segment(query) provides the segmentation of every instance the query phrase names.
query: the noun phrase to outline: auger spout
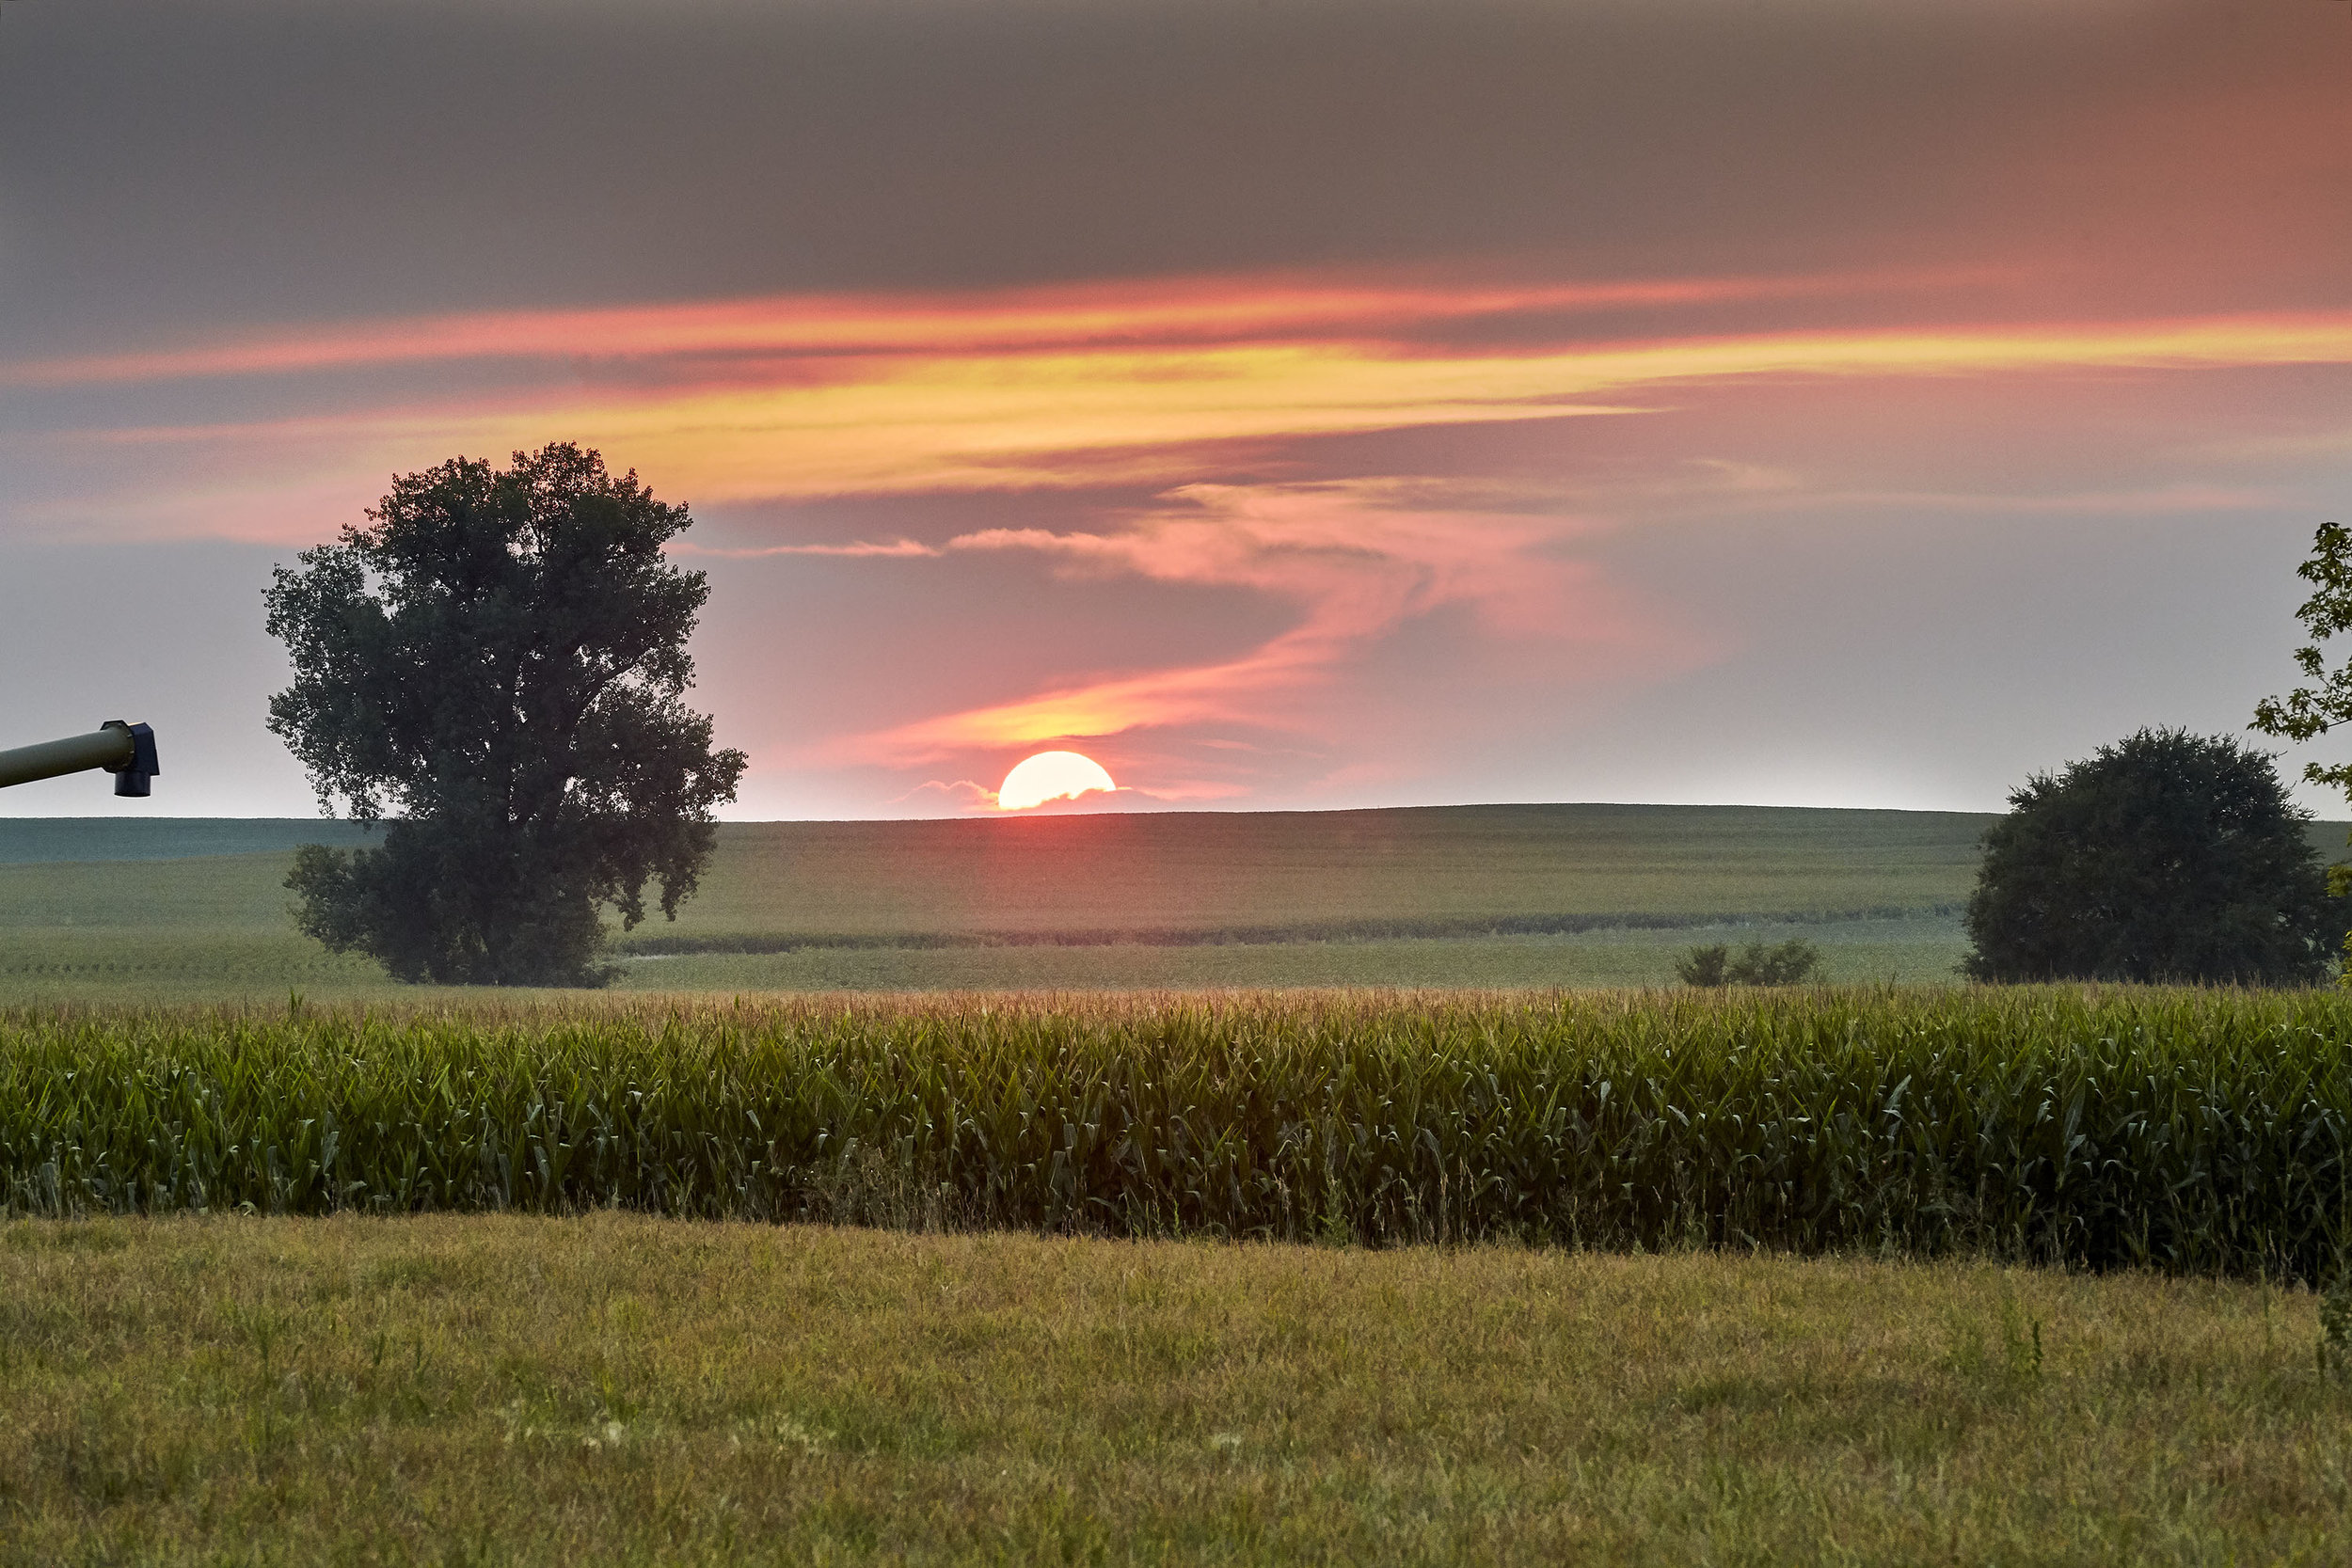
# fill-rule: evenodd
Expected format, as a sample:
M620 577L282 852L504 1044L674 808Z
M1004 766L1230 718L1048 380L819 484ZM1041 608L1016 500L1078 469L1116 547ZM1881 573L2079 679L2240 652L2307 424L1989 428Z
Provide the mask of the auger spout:
M115 794L126 797L148 797L151 779L160 772L152 729L147 724L110 720L94 733L0 752L0 788L101 768L115 775Z

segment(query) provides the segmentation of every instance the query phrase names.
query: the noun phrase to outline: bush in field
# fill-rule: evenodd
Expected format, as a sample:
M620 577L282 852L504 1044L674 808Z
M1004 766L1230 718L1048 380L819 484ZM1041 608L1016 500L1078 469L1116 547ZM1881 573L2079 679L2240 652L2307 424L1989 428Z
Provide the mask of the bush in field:
M644 918L644 884L658 879L665 916L693 891L713 847L712 806L733 799L744 755L712 749L710 721L680 702L693 676L685 643L708 592L703 575L669 566L661 546L691 524L685 508L661 504L630 475L611 477L597 453L557 443L501 469L464 458L394 480L392 492L336 544L302 552L302 571L279 568L266 594L269 631L287 643L296 680L271 700L269 724L305 765L327 812L340 797L362 822L395 813L379 847L349 851L305 846L286 885L299 895L298 925L331 949L370 954L400 979L455 983L582 985L603 981L601 904L616 906L626 930Z
M2101 980L2302 984L2324 977L2345 929L2343 901L2329 895L2326 873L2303 829L2310 815L2292 805L2269 758L2227 737L2199 737L2176 730L2142 731L2055 776L2038 775L2010 796L2011 813L1987 832L1980 876L1964 918L1975 949L1963 966L1970 976L1988 981Z
M1717 943L1694 948L1675 962L1676 974L1687 985L1705 988L1717 988L1727 984L1728 950L1726 944Z
M1794 939L1772 947L1756 941L1747 943L1735 958L1724 943L1696 947L1676 962L1676 973L1684 983L1701 988L1731 985L1783 986L1816 983L1821 978L1822 959L1819 949L1809 942Z

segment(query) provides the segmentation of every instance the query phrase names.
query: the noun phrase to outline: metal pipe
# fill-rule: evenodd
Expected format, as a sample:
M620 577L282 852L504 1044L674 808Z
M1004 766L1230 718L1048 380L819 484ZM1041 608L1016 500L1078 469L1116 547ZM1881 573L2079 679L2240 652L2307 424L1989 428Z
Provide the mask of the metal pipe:
M132 726L120 721L110 721L95 733L0 752L0 788L100 768L118 775L118 793L146 795L146 779L155 771L151 733L145 725Z

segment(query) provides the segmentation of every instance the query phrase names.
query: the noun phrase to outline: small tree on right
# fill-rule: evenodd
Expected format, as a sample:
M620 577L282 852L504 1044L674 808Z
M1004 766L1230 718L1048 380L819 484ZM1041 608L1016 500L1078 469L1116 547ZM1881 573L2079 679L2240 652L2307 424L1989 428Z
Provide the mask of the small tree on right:
M2055 775L2036 775L2010 797L2012 811L1987 833L1979 879L1965 914L1974 950L1963 967L1975 979L2008 982L2080 979L2147 982L2312 983L2327 977L2345 931L2343 900L2330 896L2326 871L2304 829L2310 815L2292 803L2269 756L2225 737L2201 737L2176 730L2144 730Z
M2316 531L2312 553L2296 571L2315 590L2295 612L2311 641L2293 656L2303 675L2314 684L2295 689L2284 698L2264 698L2258 705L2252 729L2295 741L2310 741L2352 720L2352 658L2329 670L2320 644L2352 628L2352 531L2329 521ZM2352 792L2352 764L2323 765L2312 761L2304 769L2305 780ZM2352 866L2338 864L2329 870L2330 890L2342 894L2352 882ZM2352 936L2346 936L2341 983L2352 987Z

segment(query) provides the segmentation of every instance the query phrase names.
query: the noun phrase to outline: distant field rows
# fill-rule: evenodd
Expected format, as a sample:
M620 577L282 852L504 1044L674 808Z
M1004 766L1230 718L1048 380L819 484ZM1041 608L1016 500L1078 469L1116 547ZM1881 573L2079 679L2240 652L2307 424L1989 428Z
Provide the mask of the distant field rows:
M1947 982L1966 947L1959 921L1988 817L1960 814L1573 804L1321 813L1179 814L909 822L723 824L706 884L675 925L656 920L621 939L624 988L671 990L978 990L1408 985L1486 987L1671 985L1675 956L1696 942L1804 938L1822 947L1831 981ZM282 883L294 843L358 841L342 822L127 819L0 820L0 998L235 999L279 993L354 997L399 991L368 962L326 955L294 933ZM2344 825L2314 824L2313 840L2336 854Z
M1985 818L1946 814L1602 806L1519 806L1300 814L1182 814L926 822L722 824L714 865L675 925L656 921L623 938L626 988L676 990L923 990L1396 985L1610 986L1669 984L1674 954L1694 942L1805 936L1826 949L1834 980L1946 980L1963 949L1955 911L1966 895ZM281 884L294 843L358 841L341 822L103 819L0 822L0 997L247 997L276 991L357 996L392 990L370 964L326 955L294 934Z
M1221 934L1400 936L1574 929L1590 923L1924 912L1965 900L1986 817L1957 814L1609 806L1513 806L1319 813L1156 814L939 821L721 824L715 863L675 927L655 924L641 933L684 942L760 940L1052 940L1057 934L1216 940ZM87 835L109 853L69 864L77 835L49 823L0 823L1 926L222 926L283 930L285 851L302 840L351 841L348 824L285 822L227 833L221 825L99 824ZM241 854L216 853L228 842L254 846Z
M697 992L914 990L930 991L1244 989L1299 987L1638 988L1675 985L1674 959L1695 943L1805 940L1823 953L1825 978L1834 983L1948 983L1966 946L1957 916L1926 916L1894 920L1600 927L1569 934L1443 939L1298 941L1266 944L1213 942L1141 945L1014 943L928 947L813 946L774 954L712 953L637 957L627 961L622 985L630 990Z
M1365 918L1273 925L1156 927L851 933L774 930L673 934L659 928L620 938L621 951L640 955L772 954L816 949L929 949L957 947L1169 947L1455 940L1469 938L1573 936L1597 932L1678 932L1716 927L1775 926L1808 927L1958 917L1963 906L1940 903L1918 909L1884 906L1870 909L1732 912L1661 912L1638 911L1429 918Z
M1820 945L1828 980L1837 983L1949 983L1965 944L1955 918L1794 925L1760 923L1667 929L1605 928L1568 936L1159 945L962 944L913 948L885 945L818 946L767 954L636 955L622 958L617 989L627 992L1025 991L1365 987L1616 988L1673 985L1675 958L1696 942L1806 940ZM158 936L152 930L78 929L0 936L0 1001L231 1002L287 998L463 1001L462 990L399 986L364 959L330 956L291 933L252 937Z

